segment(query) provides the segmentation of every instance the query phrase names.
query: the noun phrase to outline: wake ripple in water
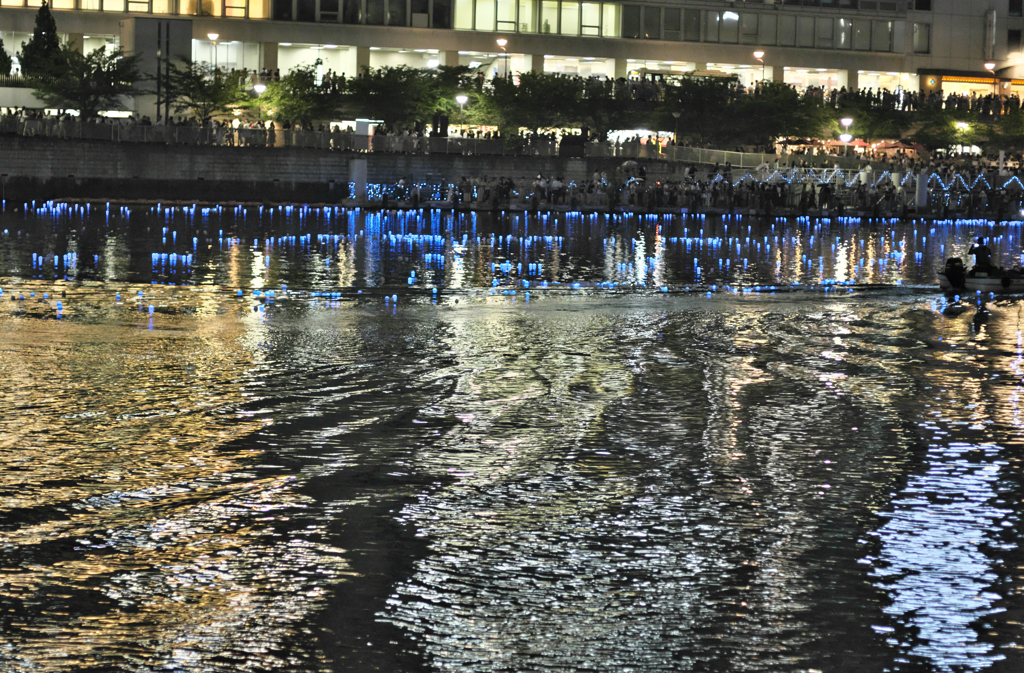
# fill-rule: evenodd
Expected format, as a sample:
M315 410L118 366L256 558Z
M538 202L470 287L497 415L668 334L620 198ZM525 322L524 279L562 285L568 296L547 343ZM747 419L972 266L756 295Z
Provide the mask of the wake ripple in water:
M312 296L339 279L317 277L304 251L263 257L234 248L215 259L197 287L131 284L131 277L53 282L26 274L0 280L27 298L0 306L0 634L0 669L13 671L636 670L840 671L889 670L979 671L1020 668L1022 447L1019 393L1024 355L1019 302L951 304L921 290L715 294L598 288L490 295L487 266L464 267L463 289L432 296L403 291L397 306L381 301L387 287ZM386 280L408 273L397 258L354 252L353 265ZM271 298L250 293L280 282L278 262L309 280ZM604 269L609 257L576 251L571 269ZM132 266L123 254L111 272Z

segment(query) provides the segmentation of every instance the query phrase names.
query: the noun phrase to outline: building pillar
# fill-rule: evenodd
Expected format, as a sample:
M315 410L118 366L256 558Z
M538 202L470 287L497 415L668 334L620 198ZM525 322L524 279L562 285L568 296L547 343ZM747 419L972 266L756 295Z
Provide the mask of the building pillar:
M846 87L848 91L856 91L859 87L857 70L838 70L838 84L839 88Z
M459 65L459 55L457 49L452 51L443 51L439 52L439 64L443 66L449 66L454 67Z
M355 188L353 196L358 202L365 202L366 198L367 170L367 160L363 158L350 159L349 172L349 180L355 184ZM368 131L362 130L356 130L362 135L366 135Z
M68 43L76 52L84 54L84 33L68 33Z
M922 171L917 177L917 186L915 198L916 212L918 214L927 212L928 202L928 182L929 176L927 171Z
M278 61L278 43L274 42L270 43L261 43L261 52L260 69L265 68L272 71L279 68Z
M625 78L627 75L627 64L626 59L616 59L610 58L606 60L606 75L614 79Z
M528 54L524 56L525 70L530 71L534 71L538 73L544 73L544 55Z
M366 68L370 68L370 47L358 46L355 47L356 53L356 69L357 73L361 72Z

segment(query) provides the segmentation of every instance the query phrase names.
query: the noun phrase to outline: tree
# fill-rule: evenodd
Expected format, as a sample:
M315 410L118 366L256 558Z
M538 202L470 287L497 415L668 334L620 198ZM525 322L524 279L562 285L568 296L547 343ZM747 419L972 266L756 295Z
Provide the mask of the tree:
M990 139L995 147L1018 152L1024 151L1024 111L1019 108L1010 108L1005 114L998 117L993 126L992 135Z
M438 107L438 89L432 75L427 72L403 66L394 67L384 66L379 68L365 67L357 77L349 80L347 88L347 101L369 118L382 120L388 129L395 130L403 125L411 126L430 117Z
M601 140L606 139L608 131L640 127L647 125L639 120L650 116L644 104L631 100L628 89L618 88L612 80L590 80L585 87L586 97L582 122L588 123L595 137ZM652 123L657 125L657 115Z
M50 72L54 67L62 65L61 59L63 53L57 32L56 24L46 0L44 0L36 16L33 34L29 41L22 43L22 49L19 55L22 73L27 76L39 76Z
M179 56L179 62L169 69L166 89L162 94L160 103L169 102L177 114L188 113L205 123L214 115L228 111L231 106L239 103L241 94L239 84L241 74L236 71L227 74L205 62L195 62L186 56Z
M675 128L675 119L670 126L666 115L672 112L680 112L678 120L679 138L683 143L703 147L719 147L739 144L743 135L735 101L738 95L735 78L703 77L684 77L677 83L668 86L664 94L660 126L664 128Z
M469 92L473 87L473 81L472 70L466 66L440 66L422 72L426 75L428 86L427 97L424 103L424 110L427 115L431 115L435 112L441 112L452 114L459 107L455 99L457 94Z
M518 74L518 85L513 77L495 78L490 89L486 89L476 97L479 107L477 114L496 123L503 137L508 138L516 136L521 128L526 128L536 134L540 129L558 127L578 123L585 113L581 87L570 78L560 74L529 72Z
M847 117L854 119L851 133L868 142L881 139L899 139L910 126L911 120L909 113L899 110L877 106L867 99L856 97L847 97L843 102L837 116L838 120Z
M792 87L782 82L763 81L757 93L738 98L736 102L737 121L741 124L742 136L745 143L770 146L778 139L786 137L819 137L831 129L832 113L814 96L801 95Z
M10 76L13 65L13 58L5 51L2 38L0 38L0 76Z
M277 81L267 82L265 92L257 97L250 98L247 106L269 114L274 120L296 122L303 125L307 125L319 120L330 120L336 116L342 102L342 93L334 88L318 82L317 69L323 62L318 59L314 64L295 67Z
M945 149L950 152L959 146L970 146L980 144L982 136L989 134L985 124L981 123L975 114L968 112L929 109L921 113L923 120L922 126L911 136L911 140L924 146L929 150Z
M78 109L81 119L95 118L100 110L121 108L121 97L138 95L144 92L134 89L134 83L142 79L137 63L139 56L124 57L122 49L109 52L101 47L85 56L66 42L60 45L59 61L63 64L59 67L52 64L42 75L32 78L36 96L50 107Z

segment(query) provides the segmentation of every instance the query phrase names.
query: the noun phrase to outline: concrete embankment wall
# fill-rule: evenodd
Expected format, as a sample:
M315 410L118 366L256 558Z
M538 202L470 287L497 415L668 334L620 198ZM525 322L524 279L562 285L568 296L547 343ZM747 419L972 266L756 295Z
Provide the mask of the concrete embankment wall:
M8 202L61 198L203 200L336 202L347 197L353 160L367 161L367 183L396 183L400 178L425 183L457 182L464 176L509 176L519 185L533 180L538 173L575 180L588 179L595 170L612 174L622 160L604 158L516 157L453 155L357 154L298 148L247 148L105 142L0 136L0 172ZM650 178L669 178L679 166L662 161L644 165Z

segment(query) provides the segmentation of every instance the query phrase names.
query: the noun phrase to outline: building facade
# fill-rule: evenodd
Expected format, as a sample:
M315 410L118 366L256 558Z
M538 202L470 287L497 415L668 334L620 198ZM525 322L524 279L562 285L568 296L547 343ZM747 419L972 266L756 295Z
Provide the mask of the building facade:
M530 70L616 77L642 73L718 72L736 74L746 85L763 77L803 87L820 86L992 93L1024 93L1022 54L1023 0L690 0L623 2L562 0L53 0L52 9L59 31L86 50L120 45L124 23L130 18L159 17L191 20L191 57L229 68L282 70L321 59L324 69L352 76L363 66L402 65L425 67L461 64L482 70L488 75ZM31 34L40 0L0 0L0 37L13 56Z

